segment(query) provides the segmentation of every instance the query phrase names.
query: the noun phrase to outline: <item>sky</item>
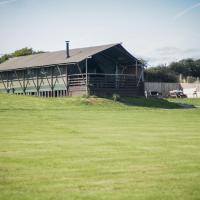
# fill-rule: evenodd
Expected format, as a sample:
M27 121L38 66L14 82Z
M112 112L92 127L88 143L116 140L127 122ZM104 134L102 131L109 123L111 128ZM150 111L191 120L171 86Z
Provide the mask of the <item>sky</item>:
M70 40L70 48L75 48L114 43L121 43L133 55L146 60L151 67L160 64L166 64L186 58L200 58L200 0L104 0L0 0L0 55L12 52L23 47L31 47L35 50L50 51L62 50L65 49L65 40Z

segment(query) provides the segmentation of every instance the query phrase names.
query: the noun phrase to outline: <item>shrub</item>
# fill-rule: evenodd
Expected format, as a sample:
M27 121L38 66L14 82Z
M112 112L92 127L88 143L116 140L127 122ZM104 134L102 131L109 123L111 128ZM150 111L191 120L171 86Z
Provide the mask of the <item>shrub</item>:
M82 98L89 98L90 96L86 94L84 94L83 93Z
M113 96L112 97L115 102L120 100L120 95L118 94L113 94Z

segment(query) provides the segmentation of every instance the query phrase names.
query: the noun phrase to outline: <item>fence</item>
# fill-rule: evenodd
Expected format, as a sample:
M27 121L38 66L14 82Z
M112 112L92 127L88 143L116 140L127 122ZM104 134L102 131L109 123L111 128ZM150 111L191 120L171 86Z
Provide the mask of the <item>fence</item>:
M193 93L196 89L197 93L197 96L200 97L200 83L173 83L155 82L145 82L145 90L149 92L150 91L156 91L162 93L163 98L164 97L168 96L169 92L169 91L174 90L183 90L185 94L189 97L194 97Z

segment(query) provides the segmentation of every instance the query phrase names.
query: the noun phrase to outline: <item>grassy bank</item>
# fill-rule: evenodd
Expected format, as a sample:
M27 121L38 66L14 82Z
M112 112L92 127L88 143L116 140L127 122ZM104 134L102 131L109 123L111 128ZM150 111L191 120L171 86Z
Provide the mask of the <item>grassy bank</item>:
M176 98L178 99L168 99L168 101L176 103L181 103L188 104L196 106L200 106L200 98L186 98L182 99Z
M183 110L173 103L163 100L136 98L123 99L119 103L108 99L94 98L87 99L83 98L44 99L31 97L0 95L0 199L5 200L12 199L17 200L71 199L99 200L104 199L139 199L177 199L198 199L200 195L200 133L198 124L200 123L200 109Z

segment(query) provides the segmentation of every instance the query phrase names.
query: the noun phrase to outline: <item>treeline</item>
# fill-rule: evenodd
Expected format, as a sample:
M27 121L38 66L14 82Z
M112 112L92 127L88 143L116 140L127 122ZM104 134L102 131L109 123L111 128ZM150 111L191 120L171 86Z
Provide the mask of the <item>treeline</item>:
M200 59L196 60L190 59L185 59L178 62L173 62L170 64L166 66L162 65L155 67L147 68L145 71L145 80L149 82L179 82L179 81L180 73L183 79L187 79L187 77L193 77L194 80L199 77L200 79Z
M29 55L35 54L42 53L42 51L35 51L31 48L26 47L19 50L16 50L16 51L10 54L6 54L0 57L0 64L4 62L10 58Z

